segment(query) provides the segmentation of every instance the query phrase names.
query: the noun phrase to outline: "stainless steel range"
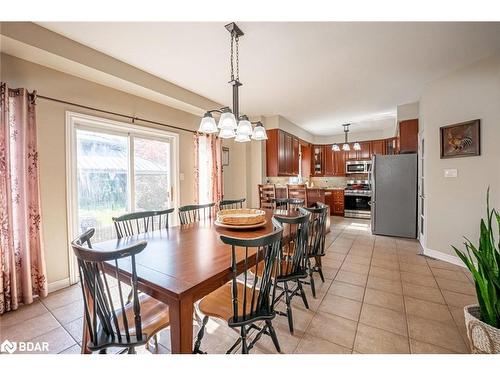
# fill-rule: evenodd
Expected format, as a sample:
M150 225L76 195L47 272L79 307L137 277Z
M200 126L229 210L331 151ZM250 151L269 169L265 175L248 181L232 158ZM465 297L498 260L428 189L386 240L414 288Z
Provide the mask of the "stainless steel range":
M369 180L349 180L344 191L344 217L371 219L371 198L372 194L370 182Z

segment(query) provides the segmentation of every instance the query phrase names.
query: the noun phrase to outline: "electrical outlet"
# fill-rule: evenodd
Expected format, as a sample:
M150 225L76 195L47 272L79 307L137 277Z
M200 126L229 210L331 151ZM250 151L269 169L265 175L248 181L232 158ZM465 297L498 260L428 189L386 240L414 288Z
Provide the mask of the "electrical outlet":
M447 178L456 178L458 174L457 169L444 169L444 177Z

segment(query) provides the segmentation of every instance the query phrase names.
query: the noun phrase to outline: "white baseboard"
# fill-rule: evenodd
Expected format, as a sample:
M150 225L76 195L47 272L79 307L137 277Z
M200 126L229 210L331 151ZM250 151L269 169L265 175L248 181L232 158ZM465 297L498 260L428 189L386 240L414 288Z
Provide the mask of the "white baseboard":
M455 256L438 251L430 249L424 247L423 249L424 255L440 260L459 266L466 268L465 267L465 266L461 260L456 256Z
M64 278L66 279L59 280L48 284L48 293L51 293L64 288L70 286L70 279L68 278Z

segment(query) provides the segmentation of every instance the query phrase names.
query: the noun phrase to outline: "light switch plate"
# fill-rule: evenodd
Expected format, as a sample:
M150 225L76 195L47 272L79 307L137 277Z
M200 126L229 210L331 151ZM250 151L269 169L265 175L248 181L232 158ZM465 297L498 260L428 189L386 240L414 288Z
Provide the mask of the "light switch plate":
M184 181L184 173L180 173L179 175L179 179L180 181Z
M444 177L447 178L456 178L458 174L457 169L444 169Z

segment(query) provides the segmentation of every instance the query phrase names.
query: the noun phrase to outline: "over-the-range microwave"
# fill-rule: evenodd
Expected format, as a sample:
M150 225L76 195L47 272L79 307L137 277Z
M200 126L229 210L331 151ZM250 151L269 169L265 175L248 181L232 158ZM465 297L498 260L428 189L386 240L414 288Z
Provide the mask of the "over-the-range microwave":
M371 171L372 161L370 160L353 160L349 161L346 161L346 174L368 173L372 172Z

